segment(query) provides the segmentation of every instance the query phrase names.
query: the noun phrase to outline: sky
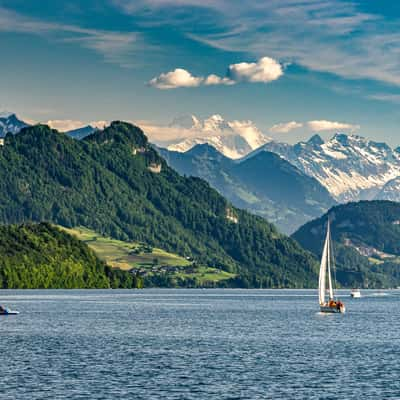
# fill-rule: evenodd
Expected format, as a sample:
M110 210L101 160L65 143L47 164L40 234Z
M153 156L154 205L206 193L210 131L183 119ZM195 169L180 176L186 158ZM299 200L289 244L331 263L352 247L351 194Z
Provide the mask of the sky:
M49 122L60 128L75 127L91 122L121 120L135 121L142 126L166 126L176 117L192 113L202 120L216 113L231 121L251 121L265 134L283 141L292 142L304 139L316 132L328 137L337 131L355 133L396 146L400 146L400 3L388 0L150 0L0 0L0 110L14 112L27 121Z

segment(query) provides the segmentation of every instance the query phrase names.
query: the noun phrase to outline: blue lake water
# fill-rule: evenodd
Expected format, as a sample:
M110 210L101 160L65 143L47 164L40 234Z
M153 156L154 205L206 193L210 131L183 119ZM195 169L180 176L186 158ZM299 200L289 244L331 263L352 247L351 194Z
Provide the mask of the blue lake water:
M0 291L0 303L22 312L17 316L0 317L1 352L0 357L0 399L222 399L400 399L400 291L375 292L366 290L362 299L349 299L347 291L341 293L348 310L345 315L322 315L318 313L316 291L286 290L150 290L132 291L94 290L80 291L44 290L28 291Z

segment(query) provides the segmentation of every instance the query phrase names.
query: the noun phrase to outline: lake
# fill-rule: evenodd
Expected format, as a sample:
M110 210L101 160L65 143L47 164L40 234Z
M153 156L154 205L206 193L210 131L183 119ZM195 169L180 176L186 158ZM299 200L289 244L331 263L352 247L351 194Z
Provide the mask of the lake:
M363 299L350 299L348 291L343 291L341 297L346 303L347 313L343 315L322 315L318 313L316 290L225 290L155 289L151 290L6 290L0 291L0 303L22 312L17 316L0 317L1 350L0 361L0 399L205 399L400 399L400 351L400 291L363 291Z

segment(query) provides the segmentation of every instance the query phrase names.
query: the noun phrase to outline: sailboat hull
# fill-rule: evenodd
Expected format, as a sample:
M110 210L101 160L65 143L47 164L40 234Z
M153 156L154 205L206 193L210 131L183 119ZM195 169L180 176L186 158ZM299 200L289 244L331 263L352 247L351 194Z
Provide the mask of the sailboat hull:
M335 306L324 305L320 305L320 312L327 313L345 313L346 310L344 305L342 304L339 308Z

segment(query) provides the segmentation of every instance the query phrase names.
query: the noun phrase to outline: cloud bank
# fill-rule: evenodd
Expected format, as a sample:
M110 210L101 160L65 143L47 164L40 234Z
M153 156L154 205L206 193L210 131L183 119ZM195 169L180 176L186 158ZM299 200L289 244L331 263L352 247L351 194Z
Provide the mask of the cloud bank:
M272 126L269 130L272 133L287 133L295 129L297 129L303 127L303 123L300 123L295 121L291 121L289 122L276 124Z
M109 121L102 121L98 120L98 121L85 122L78 120L71 120L67 119L65 120L49 120L45 122L44 123L52 128L57 130L61 132L64 132L81 128L88 125L101 129L109 125Z
M241 82L258 83L268 83L279 79L283 74L283 66L277 61L269 57L263 57L256 62L250 63L245 62L229 65L226 77L221 77L215 74L211 74L205 77L195 76L185 69L179 68L166 73L162 73L148 82L150 86L163 90L181 88L218 85L234 85Z
M334 121L322 120L315 120L307 122L308 126L311 130L315 132L332 131L339 131L346 130L352 132L361 128L359 127L361 126L352 124Z

